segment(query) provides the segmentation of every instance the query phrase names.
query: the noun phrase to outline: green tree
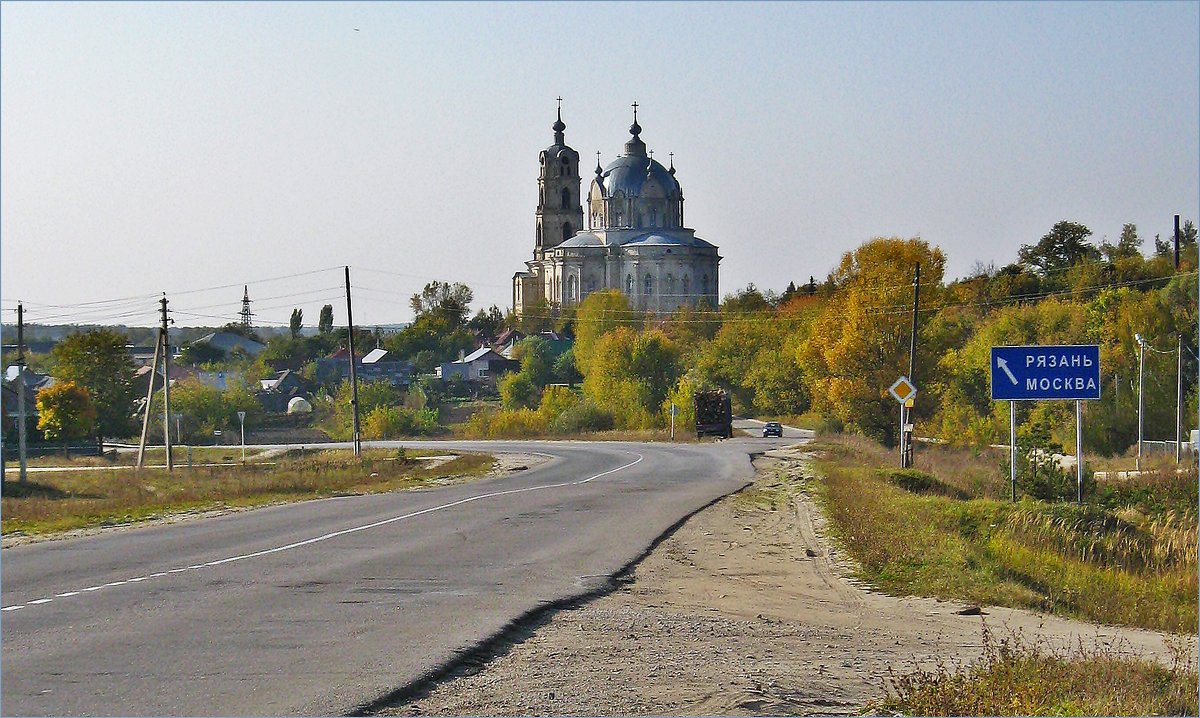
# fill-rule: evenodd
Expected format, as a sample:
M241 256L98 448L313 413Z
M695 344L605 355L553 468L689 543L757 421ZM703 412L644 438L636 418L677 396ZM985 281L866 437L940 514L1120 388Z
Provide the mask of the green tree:
M126 346L127 340L123 334L111 330L98 329L70 335L52 349L56 363L56 378L64 381L75 382L86 389L97 413L97 431L101 441L106 437L127 437L134 432L134 392L132 386L135 368Z
M299 308L294 308L291 314L289 326L290 334L293 339L300 337L303 319L303 311Z
M418 321L424 315L437 314L444 324L459 329L465 324L470 302L473 298L473 293L465 284L434 281L426 284L420 293L411 296L410 305Z
M723 314L747 314L771 312L774 308L770 302L754 284L750 283L745 288L725 297L720 308Z
M97 417L97 410L91 400L87 389L74 381L61 381L38 392L36 402L39 417L37 427L49 441L63 441L65 455L69 453L69 441L86 437L95 425Z
M492 304L487 311L480 309L467 324L468 328L479 333L482 337L494 338L501 332L505 321L504 316L496 304Z
M324 335L333 331L333 325L334 321L332 305L326 304L321 308L318 323L318 331Z
M538 336L524 338L514 347L513 358L520 361L520 373L527 377L532 384L539 389L554 381L554 372L553 368L554 360L550 343Z
M1099 251L1086 241L1092 233L1090 229L1081 224L1064 220L1059 222L1034 245L1022 245L1018 254L1021 263L1043 276L1068 268L1080 261L1094 260L1099 259Z

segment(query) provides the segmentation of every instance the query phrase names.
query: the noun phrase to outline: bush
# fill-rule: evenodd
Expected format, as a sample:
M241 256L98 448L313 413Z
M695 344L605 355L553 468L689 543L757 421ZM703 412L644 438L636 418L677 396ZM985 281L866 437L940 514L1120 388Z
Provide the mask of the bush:
M507 374L499 379L498 386L501 402L505 409L512 410L536 407L539 401L539 391L530 378L521 372Z
M960 500L966 500L971 497L964 491L949 485L933 475L916 469L889 469L881 472L884 478L890 483L912 493L930 495L937 495Z
M599 407L589 399L584 399L561 413L550 424L550 430L557 434L571 434L611 430L615 427L615 421L612 414Z
M411 409L401 406L385 407L381 406L372 409L362 421L362 432L365 439L388 439L416 435L430 435L438 429L437 412L432 409Z

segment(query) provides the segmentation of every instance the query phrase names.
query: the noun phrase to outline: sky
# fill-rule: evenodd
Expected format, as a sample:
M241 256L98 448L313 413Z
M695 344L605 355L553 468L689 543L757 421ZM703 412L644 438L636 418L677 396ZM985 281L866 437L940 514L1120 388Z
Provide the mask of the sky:
M408 297L430 280L464 282L474 290L476 307L511 305L511 277L532 257L539 151L552 143L557 96L561 96L567 143L581 152L585 182L597 149L606 164L623 149L636 100L643 138L661 161L673 152L690 228L720 248L722 294L748 285L777 290L829 274L843 254L875 236L920 237L946 252L948 279L969 274L976 263L1006 265L1062 219L1082 222L1100 239L1116 240L1124 223L1136 223L1150 253L1155 233L1170 236L1175 213L1194 220L1200 213L1200 3L385 3L0 3L0 293L6 325L23 299L28 322L154 324L163 292L179 326L235 321L246 284L258 324L286 324L294 306L311 325L326 302L344 324L344 266L350 266L356 325L410 321Z

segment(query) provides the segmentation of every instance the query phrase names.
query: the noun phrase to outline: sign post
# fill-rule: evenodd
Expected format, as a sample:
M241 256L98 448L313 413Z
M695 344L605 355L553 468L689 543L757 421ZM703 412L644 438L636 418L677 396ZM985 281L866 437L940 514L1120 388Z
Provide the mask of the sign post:
M992 400L1010 400L1010 456L1013 500L1016 501L1016 401L1043 400L1073 400L1076 404L1077 469L1078 501L1082 504L1083 486L1082 430L1082 401L1100 399L1099 345L1056 345L1052 346L993 346L991 352L991 386Z
M918 390L906 376L901 376L889 387L888 391L900 405L900 424L899 445L901 457L901 468L908 468L910 464L910 439L908 429L908 411L912 404Z
M678 411L677 407L673 402L670 407L670 440L674 442L675 434L675 422Z
M237 413L241 427L241 438L242 464L244 465L246 461L245 446L244 419L245 421L246 411L238 411Z

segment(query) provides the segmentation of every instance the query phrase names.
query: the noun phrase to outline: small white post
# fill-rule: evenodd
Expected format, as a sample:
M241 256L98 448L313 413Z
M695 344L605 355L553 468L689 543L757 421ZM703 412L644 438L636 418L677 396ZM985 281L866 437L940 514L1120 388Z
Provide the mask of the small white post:
M1010 401L1010 462L1011 484L1012 501L1016 502L1017 468L1016 417L1015 405L1016 407L1016 401Z
M675 423L677 410L676 406L673 402L670 407L670 439L673 443L675 436Z
M246 463L244 421L246 415L246 411L237 411L241 428L241 442L242 464Z

